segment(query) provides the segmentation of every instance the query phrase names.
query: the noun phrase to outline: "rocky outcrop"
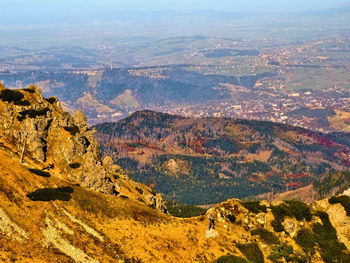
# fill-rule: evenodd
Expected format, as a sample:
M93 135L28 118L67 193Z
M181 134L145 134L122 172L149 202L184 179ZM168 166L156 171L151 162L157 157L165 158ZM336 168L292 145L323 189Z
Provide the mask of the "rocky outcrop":
M94 137L94 131L89 129L86 122L86 117L82 112L78 111L72 116L62 110L60 103L57 99L53 97L45 99L38 88L34 87L17 91L7 90L2 87L1 92L8 95L3 97L0 101L0 133L12 144L18 149L18 153L24 150L24 160L29 157L41 163L53 164L61 173L66 175L71 180L91 189L112 195L116 187L112 182L108 175L108 171L112 168L113 164L109 163L103 165L102 163L99 145Z
M99 143L95 140L95 130L88 128L86 117L81 111L77 111L72 115L63 110L58 100L54 97L45 99L38 88L33 86L22 90L10 90L0 85L0 137L7 141L16 151L20 161L27 161L32 160L60 174L71 181L93 190L108 194L129 196L141 200L148 205L163 212L167 212L161 195L155 193L148 187L131 181L121 167L115 164L113 160L108 156L102 159Z

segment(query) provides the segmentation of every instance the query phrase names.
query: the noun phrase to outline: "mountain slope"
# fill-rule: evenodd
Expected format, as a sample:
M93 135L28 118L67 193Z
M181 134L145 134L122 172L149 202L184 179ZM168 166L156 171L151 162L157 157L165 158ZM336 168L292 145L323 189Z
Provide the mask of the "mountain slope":
M341 197L342 204L337 203L338 198L331 204L326 200L310 205L295 201L283 203L273 206L265 202L244 202L234 199L228 200L209 210L206 215L188 219L176 218L161 212L161 198L148 187L130 180L120 167L114 166L108 157L101 161L98 146L92 137L88 137L89 131L83 129L84 123L61 111L58 101L52 99L44 100L38 89L9 91L1 87L0 96L1 117L0 142L0 262L79 262L83 263L126 262L221 262L228 258L246 262L278 262L282 260L298 262L349 262L349 251L350 243L348 217L346 213L347 205L343 202L347 198ZM82 174L86 177L73 176L88 163L91 173L87 170ZM79 142L80 136L86 136L90 143L84 147ZM26 128L27 133L26 140L21 141L18 134ZM69 156L71 149L69 142L74 142L75 148L82 147L83 151L74 150ZM208 217L213 219L215 229L208 230ZM67 156L81 162L67 162ZM42 112L42 107L49 109ZM74 127L67 130L63 127ZM41 125L47 128L41 130ZM311 238L311 242L304 238Z
M236 200L229 200L207 211L216 221L215 230L208 231L208 220L206 215L195 218L183 219L173 218L149 207L143 203L135 200L99 193L63 180L55 175L49 178L43 178L30 172L14 158L11 153L0 149L1 190L0 195L0 261L5 262L17 261L23 262L212 262L227 254L252 260L252 253L245 249L247 244L258 251L257 262L277 262L283 258L295 259L291 262L304 262L307 257L303 249L308 249L308 245L297 245L296 240L306 231L318 237L318 233L322 234L326 227L337 230L337 236L331 237L327 235L327 239L318 239L319 242L334 243L337 247L334 253L325 247L319 248L317 243L313 244L315 251L311 253L311 262L335 262L328 259L335 256L347 263L347 251L340 242L350 248L349 221L341 204L330 205L326 200L313 205L311 211L313 215L310 223L307 218L297 220L293 214L286 215L283 221L284 231L275 232L273 225L275 207L266 208L266 214L263 208L267 203L261 203L263 211L251 212L244 207L254 207ZM73 190L70 201L55 200L51 201L33 201L26 197L27 193L41 187L71 187ZM317 211L328 211L330 222L324 214ZM286 250L287 256L284 252L277 253L278 250Z
M236 197L240 198L272 191L277 192L295 189L309 184L319 176L333 170L344 170L350 167L350 135L342 133L326 135L287 125L268 122L241 120L226 118L204 118L198 119L153 112L149 111L140 111L116 123L106 123L94 126L98 130L97 137L104 153L110 156L131 175L133 179L154 186L156 190L186 203L203 204L210 204L220 202L231 197Z

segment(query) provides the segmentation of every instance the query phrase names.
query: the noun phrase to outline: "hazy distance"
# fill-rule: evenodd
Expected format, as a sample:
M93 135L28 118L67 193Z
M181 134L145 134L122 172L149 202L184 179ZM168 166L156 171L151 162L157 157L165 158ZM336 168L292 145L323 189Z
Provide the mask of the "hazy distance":
M347 27L350 17L350 1L338 0L321 0L316 2L311 0L288 0L284 1L276 0L250 0L243 2L224 0L215 1L207 0L194 0L190 1L180 0L163 1L159 0L144 1L138 0L117 1L107 0L69 0L52 1L34 0L2 0L1 4L2 16L0 26L0 32L3 37L0 41L0 45L11 45L25 47L37 47L55 44L76 44L87 45L107 40L131 37L153 37L158 38L198 34L211 36L215 35L235 37L263 37L254 33L262 31L255 27L261 27L267 32L274 28L282 32L289 29L290 25L309 27L311 31L316 30L326 30L333 27L336 23L336 28ZM250 32L253 27L254 32ZM241 31L245 31L243 35Z

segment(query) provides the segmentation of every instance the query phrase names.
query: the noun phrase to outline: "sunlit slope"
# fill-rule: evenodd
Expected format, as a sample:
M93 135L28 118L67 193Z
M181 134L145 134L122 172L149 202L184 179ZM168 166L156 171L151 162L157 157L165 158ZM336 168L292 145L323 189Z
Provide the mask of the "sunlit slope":
M1 116L9 116L9 120L2 117L0 145L0 262L93 262L222 262L226 259L242 262L349 262L348 248L350 245L348 208L350 203L349 197L343 196L308 205L297 201L292 201L271 205L266 202L242 202L236 199L227 200L208 210L206 215L184 219L171 216L166 213L160 196L147 186L131 181L120 167L109 164L109 159L100 160L97 146L91 136L89 145L81 151L75 151L71 156L74 161L67 164L65 147L57 153L55 149L64 142L74 141L77 148L82 147L77 139L88 134L76 120L41 100L37 90L25 97L15 101L0 101L2 109ZM33 107L37 112L43 104L49 108L50 114L30 117L26 121L30 141L39 138L47 138L38 147L25 149L16 134L21 130L21 123L13 120L23 112L23 107ZM61 118L73 124L80 130L73 135L64 129L57 120ZM83 172L84 178L72 176L88 162L83 158L89 158L91 173ZM47 134L42 134L37 127L49 120L57 124L47 130ZM215 223L209 231L209 217ZM111 188L95 183L103 181ZM93 171L99 171L101 176L96 176ZM47 147L46 151L41 152L43 145ZM42 159L40 153L44 153L46 158ZM30 106L22 100L28 99ZM115 189L111 192L101 190Z

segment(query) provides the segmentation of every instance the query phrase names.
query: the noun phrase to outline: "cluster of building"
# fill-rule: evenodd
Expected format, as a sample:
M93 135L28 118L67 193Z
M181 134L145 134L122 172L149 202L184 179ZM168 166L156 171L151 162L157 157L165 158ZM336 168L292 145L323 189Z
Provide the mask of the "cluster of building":
M328 109L330 110L335 109L347 112L350 112L350 92L344 88L334 87L323 90L290 92L270 86L268 87L258 84L259 88L255 90L254 95L247 100L241 99L238 101L233 98L227 101L215 102L204 104L197 104L185 106L179 106L173 105L156 107L155 110L186 116L203 117L231 117L235 118L277 122L302 127L316 131L323 132L328 132L335 131L329 127L320 125L320 118L316 117L310 117L301 113L297 114L293 114L294 111L301 109ZM331 95L335 93L339 95L336 97ZM239 94L241 98L245 95Z

